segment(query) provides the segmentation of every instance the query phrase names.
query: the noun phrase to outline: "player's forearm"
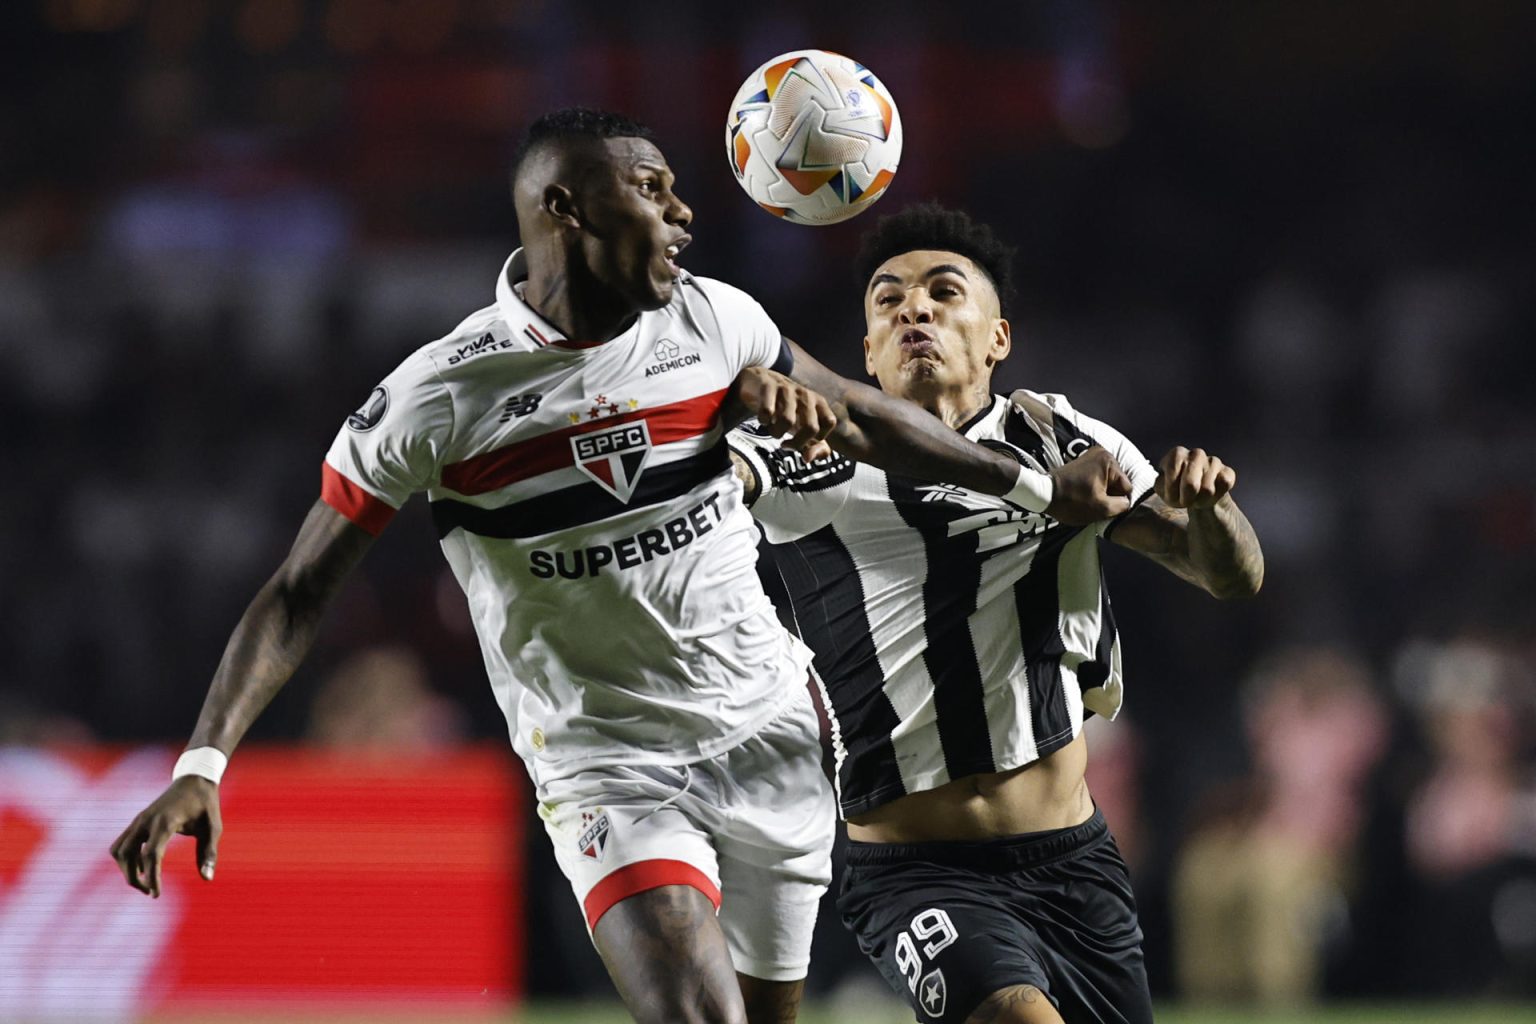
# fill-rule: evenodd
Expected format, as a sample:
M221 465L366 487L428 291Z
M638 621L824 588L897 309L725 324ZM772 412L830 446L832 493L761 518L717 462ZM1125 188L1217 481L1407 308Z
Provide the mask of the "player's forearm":
M1250 523L1230 495L1226 495L1211 509L1189 509L1187 542L1190 567L1206 590L1220 599L1250 597L1258 593L1263 581L1264 565L1261 547Z
M325 605L324 599L276 576L259 591L229 639L188 747L213 746L229 755L250 727L302 662L314 642Z
M1001 495L1008 493L1019 480L1019 463L974 443L917 405L887 395L877 389L848 381L832 405L839 422L827 439L833 448L847 457L905 477L953 484L986 494Z
M190 747L213 746L229 755L267 704L292 675L311 648L326 608L372 542L373 537L318 500L307 516L284 563L251 602L229 640L195 728Z
M743 484L743 500L749 507L756 501L760 487L756 474L744 458L733 450L729 453L734 476Z

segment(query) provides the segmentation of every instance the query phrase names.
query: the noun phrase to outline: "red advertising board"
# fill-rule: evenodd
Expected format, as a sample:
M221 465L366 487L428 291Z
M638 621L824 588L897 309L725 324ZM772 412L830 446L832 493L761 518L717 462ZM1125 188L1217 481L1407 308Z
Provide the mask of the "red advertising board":
M175 752L159 749L130 751L0 750L0 1019L135 1015L147 1012L295 1006L498 1009L515 1002L521 990L523 779L510 752L479 749L427 756L379 757L272 748L241 748L221 788L225 829L214 883L204 882L195 871L192 839L172 840L159 901L129 889L107 851L116 834L165 786Z

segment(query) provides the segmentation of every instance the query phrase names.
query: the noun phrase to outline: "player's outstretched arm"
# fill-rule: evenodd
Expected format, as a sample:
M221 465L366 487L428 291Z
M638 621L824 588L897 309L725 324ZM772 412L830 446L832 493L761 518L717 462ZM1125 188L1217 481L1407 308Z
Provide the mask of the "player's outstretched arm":
M1113 542L1143 554L1221 600L1257 595L1264 577L1264 560L1258 537L1230 494L1236 482L1236 470L1200 449L1173 448L1159 462L1159 477L1153 494L1112 527L1108 535Z
M764 430L774 436L784 438L784 445L803 452L824 439L836 425L837 419L825 398L814 390L776 371L763 367L752 366L744 369L737 377L725 415L728 430L754 415Z
M970 441L915 404L845 378L826 368L791 341L794 360L792 378L826 398L837 421L826 438L833 448L848 457L903 476L953 484L987 494L1012 495L1029 486L1015 460ZM1084 525L1120 515L1129 508L1130 481L1106 450L1095 447L1063 466L1053 469L1042 492L1050 497L1035 508L1068 525Z
M230 638L201 711L188 748L211 747L229 755L262 710L293 673L311 647L325 609L374 538L323 502L317 502L309 513L286 559L253 599ZM159 896L161 865L169 839L177 833L196 836L198 869L205 879L212 880L221 826L217 784L195 774L179 777L129 825L110 848L129 885L146 893Z

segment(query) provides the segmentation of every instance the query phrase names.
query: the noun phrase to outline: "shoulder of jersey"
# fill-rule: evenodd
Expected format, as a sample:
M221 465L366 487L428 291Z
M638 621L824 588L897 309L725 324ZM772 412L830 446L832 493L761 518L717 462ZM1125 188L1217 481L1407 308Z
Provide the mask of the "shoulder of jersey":
M694 275L688 275L679 280L682 286L678 291L686 300L695 295L701 297L713 306L749 305L754 306L758 305L755 299L744 290L716 279Z
M467 317L451 331L419 349L417 355L421 356L439 373L467 369L496 360L492 357L540 352L549 342L529 332L517 334L494 305L480 310Z
M1043 404L1056 411L1073 411L1073 407L1066 396L1058 393L1040 393L1021 388L1015 390L1009 394L1010 404L1016 409L1027 408L1029 400Z

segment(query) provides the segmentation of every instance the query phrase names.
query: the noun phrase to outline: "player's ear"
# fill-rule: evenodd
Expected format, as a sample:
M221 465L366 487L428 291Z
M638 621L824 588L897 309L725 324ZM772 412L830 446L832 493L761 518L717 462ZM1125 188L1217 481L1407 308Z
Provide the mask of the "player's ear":
M1011 352L1011 325L1006 319L998 318L993 323L991 343L988 353L989 366L1005 360Z
M867 375L871 377L877 377L870 340L867 335L863 338L864 357L865 367Z
M573 228L580 227L580 218L575 198L570 189L562 185L552 183L545 186L540 198L541 209L562 225Z

